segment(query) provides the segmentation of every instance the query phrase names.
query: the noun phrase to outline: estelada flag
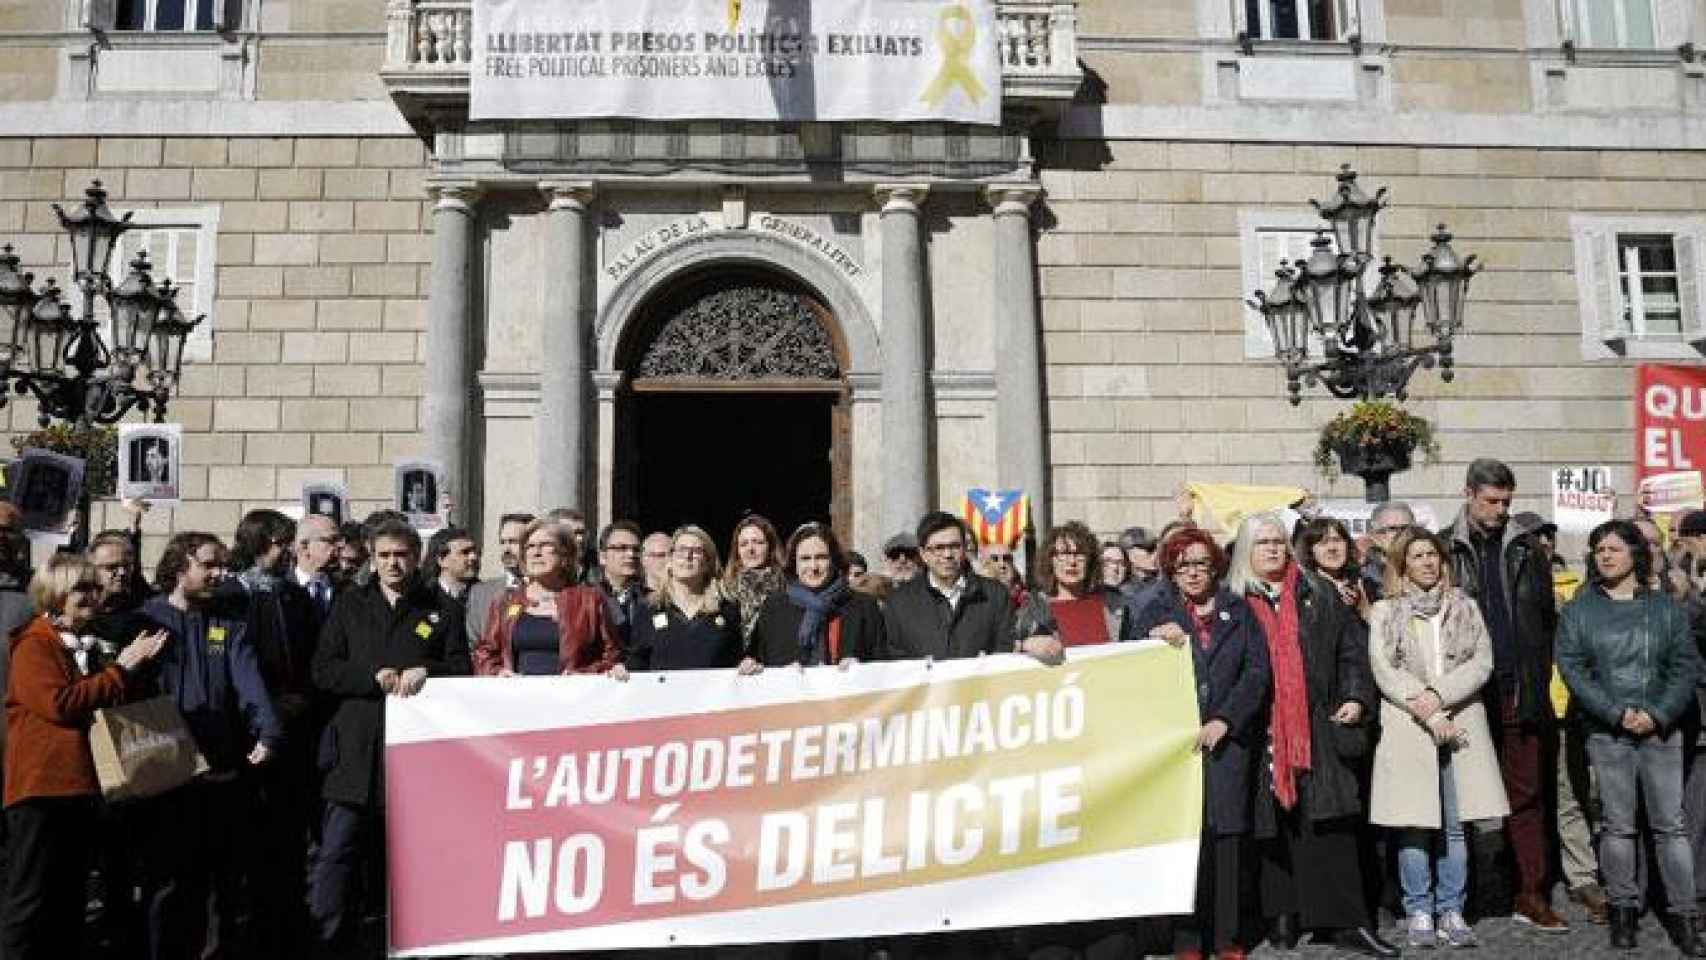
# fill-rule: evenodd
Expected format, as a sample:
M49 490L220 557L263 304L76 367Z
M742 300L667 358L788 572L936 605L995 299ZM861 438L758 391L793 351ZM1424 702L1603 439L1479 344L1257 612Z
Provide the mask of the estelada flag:
M973 488L961 500L961 514L970 527L977 544L1002 544L1010 547L1015 546L1023 535L1029 516L1029 499L1021 490L993 491Z

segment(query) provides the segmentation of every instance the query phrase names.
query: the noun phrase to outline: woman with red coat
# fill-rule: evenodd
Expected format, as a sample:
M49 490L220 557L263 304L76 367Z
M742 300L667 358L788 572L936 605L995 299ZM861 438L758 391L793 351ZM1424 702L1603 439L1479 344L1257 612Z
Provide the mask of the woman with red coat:
M620 647L601 592L595 587L577 585L575 543L567 526L547 518L531 522L522 535L523 584L496 596L486 620L486 628L472 653L474 672L479 676L555 675L607 672L620 659Z
M60 554L51 559L28 588L39 614L8 638L11 661L5 696L9 750L4 759L4 800L8 856L4 909L0 913L0 951L10 960L55 960L78 957L86 896L85 890L100 791L90 747L89 728L96 710L121 704L138 690L134 672L159 654L168 637L164 631L143 632L107 663L88 627L98 612L101 584L92 565L79 555Z

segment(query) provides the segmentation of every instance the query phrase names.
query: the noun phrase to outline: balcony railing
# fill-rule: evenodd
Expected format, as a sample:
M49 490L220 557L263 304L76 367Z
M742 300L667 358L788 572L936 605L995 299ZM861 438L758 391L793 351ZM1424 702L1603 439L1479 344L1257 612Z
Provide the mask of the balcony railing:
M382 75L393 95L409 110L422 97L440 100L466 99L468 76L474 57L471 0L387 0L387 52ZM1001 0L998 5L1004 95L1007 101L1044 107L1061 105L1070 100L1082 79L1077 57L1077 0Z

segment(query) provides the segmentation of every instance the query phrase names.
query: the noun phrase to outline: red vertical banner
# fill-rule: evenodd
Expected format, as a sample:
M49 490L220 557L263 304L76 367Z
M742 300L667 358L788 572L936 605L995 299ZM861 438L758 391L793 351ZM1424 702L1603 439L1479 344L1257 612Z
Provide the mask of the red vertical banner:
M1698 491L1700 471L1706 466L1706 366L1686 366L1662 364L1641 364L1636 367L1635 419L1636 437L1634 461L1636 488L1655 499L1651 507L1661 513L1671 499L1691 500L1679 487L1676 499L1669 495L1670 487L1689 486Z

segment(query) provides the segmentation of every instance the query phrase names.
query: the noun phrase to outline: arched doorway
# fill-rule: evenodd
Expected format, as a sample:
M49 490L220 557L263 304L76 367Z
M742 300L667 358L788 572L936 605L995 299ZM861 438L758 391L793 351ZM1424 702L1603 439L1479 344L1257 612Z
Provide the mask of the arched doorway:
M628 371L617 405L613 487L615 515L634 518L646 530L669 530L689 521L705 527L723 547L736 522L750 511L770 517L784 538L801 522L826 520L845 533L851 521L850 430L845 348L832 314L815 292L790 276L760 267L724 265L707 268L680 278L643 304L622 345L622 369Z

